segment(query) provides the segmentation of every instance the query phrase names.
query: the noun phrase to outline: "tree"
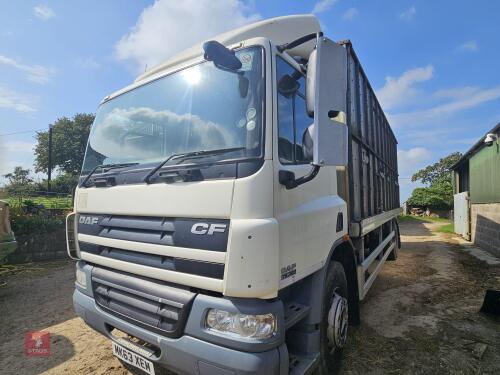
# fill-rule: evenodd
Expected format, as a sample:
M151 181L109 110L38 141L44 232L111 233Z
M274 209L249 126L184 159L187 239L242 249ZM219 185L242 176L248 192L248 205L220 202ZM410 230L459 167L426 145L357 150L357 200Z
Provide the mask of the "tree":
M19 197L28 196L35 191L35 187L33 179L30 176L30 169L24 169L20 166L16 166L13 172L2 176L8 180L8 181L5 187L5 190L9 196L15 196Z
M73 175L68 173L63 173L52 179L51 184L51 192L56 193L71 194L78 183L78 176ZM43 179L41 182L37 183L37 189L41 191L45 191L47 187L47 180Z
M439 209L450 209L453 205L453 193L452 184L448 181L440 181L429 187L417 188L414 189L411 196L407 201L408 206L417 207Z
M65 173L75 176L79 174L81 170L86 147L91 125L94 120L94 114L77 114L71 119L64 117L58 119L51 125L52 129L52 168L56 168ZM36 136L37 144L35 147L35 171L48 173L48 154L49 130L41 132L38 132Z
M463 156L459 152L455 152L441 159L437 162L422 169L415 173L412 177L413 182L419 181L430 186L427 187L417 188L413 190L411 197L407 200L407 205L416 207L440 209L450 209L453 205L453 191L451 167Z
M460 152L455 152L439 160L438 162L428 166L426 168L422 169L415 173L412 177L412 182L420 181L425 184L429 184L431 185L436 182L444 180L451 180L451 166L455 164L459 160L462 155Z

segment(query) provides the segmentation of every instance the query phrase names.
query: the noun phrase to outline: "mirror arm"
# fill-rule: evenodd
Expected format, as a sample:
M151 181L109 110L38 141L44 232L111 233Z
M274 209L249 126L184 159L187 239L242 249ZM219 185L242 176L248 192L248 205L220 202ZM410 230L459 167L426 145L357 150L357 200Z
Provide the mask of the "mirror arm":
M287 171L279 171L279 182L284 185L287 190L293 189L297 187L314 179L317 175L320 169L320 165L313 165L313 166L309 173L306 175L297 179L295 179L293 172Z
M322 31L318 33L314 33L306 35L295 40L291 42L280 45L276 47L279 52L281 53L287 50L292 49L298 46L318 37L319 34L319 37L323 36L323 35Z

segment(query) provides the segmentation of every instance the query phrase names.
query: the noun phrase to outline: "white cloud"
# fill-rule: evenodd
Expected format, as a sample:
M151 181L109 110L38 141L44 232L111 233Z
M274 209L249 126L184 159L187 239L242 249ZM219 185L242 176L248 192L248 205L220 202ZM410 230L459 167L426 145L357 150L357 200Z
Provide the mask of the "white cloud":
M409 126L427 124L433 124L438 125L445 120L462 111L476 107L484 103L500 99L500 86L487 89L478 89L472 90L469 88L462 91L461 96L455 96L451 101L441 104L436 105L427 109L390 115L390 121L393 127L402 126ZM455 89L457 93L460 93L460 89ZM467 95L462 94L470 90Z
M31 99L27 96L5 88L0 87L0 108L12 109L18 112L24 113L35 112L36 110L31 103Z
M472 40L464 43L459 46L458 45L458 50L464 52L475 52L478 50L478 46L477 41L473 40Z
M75 64L79 67L85 69L96 69L100 67L100 64L94 57L90 56L88 57L82 57L78 58L75 60Z
M399 173L401 177L410 177L419 169L423 166L423 164L431 158L431 153L428 149L421 147L416 147L406 150L398 150L398 165Z
M54 11L48 6L47 5L39 4L33 8L33 11L36 17L45 21L55 17L56 15Z
M432 95L437 98L442 98L461 99L469 96L476 93L479 89L478 87L468 86L464 86L466 87L462 87L447 89L441 89L437 91Z
M356 17L357 17L359 13L357 9L355 7L351 7L353 8L349 8L346 12L345 11L342 17L346 20L352 20Z
M432 65L427 65L429 66L412 69L405 72L400 77L386 77L384 86L378 90L376 94L384 109L386 110L390 109L414 99L418 92L414 85L416 83L426 81L432 78L434 69Z
M18 141L5 141L4 139L4 149L10 153L33 153L33 150L36 144L34 142Z
M400 19L406 20L407 21L412 20L416 13L416 9L415 6L412 5L411 7L399 14Z
M40 65L29 65L3 55L0 55L0 64L10 66L26 74L26 78L31 81L40 84L44 84L50 80L50 76L55 72L52 68L48 68Z
M472 108L489 101L500 99L500 86L489 89L479 90L479 89L467 96L451 102L433 107L433 108L423 111L422 110L422 114L429 117L445 114L451 114L463 110Z
M119 60L133 60L139 71L144 70L145 66L151 67L180 51L220 33L260 19L260 15L252 12L250 8L241 1L235 0L222 0L218 1L202 0L192 0L178 1L158 0L153 4L145 8L142 12L134 27L116 44L115 51Z
M316 14L324 12L330 9L337 1L338 0L321 0L316 3L315 4L311 12L311 13Z

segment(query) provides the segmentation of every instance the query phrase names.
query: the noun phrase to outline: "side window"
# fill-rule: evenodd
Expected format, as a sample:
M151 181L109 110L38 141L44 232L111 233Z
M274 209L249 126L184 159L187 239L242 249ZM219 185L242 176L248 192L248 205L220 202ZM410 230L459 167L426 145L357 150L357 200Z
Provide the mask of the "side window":
M302 146L304 133L308 126L312 124L313 120L307 115L305 100L305 79L303 75L279 57L277 57L277 82L287 75L297 80L299 87L295 93L290 95L286 95L278 91L278 153L281 164L303 164L312 161L308 158L304 157Z
M278 153L281 164L294 164L294 148L295 142L294 138L293 99L292 97L288 97L278 91ZM277 57L277 81L279 83L283 76L293 74L293 68L282 59Z
M280 94L278 94L278 150L279 158L282 164L294 164L294 156L293 152L294 144L293 109L293 103L291 98L287 98Z

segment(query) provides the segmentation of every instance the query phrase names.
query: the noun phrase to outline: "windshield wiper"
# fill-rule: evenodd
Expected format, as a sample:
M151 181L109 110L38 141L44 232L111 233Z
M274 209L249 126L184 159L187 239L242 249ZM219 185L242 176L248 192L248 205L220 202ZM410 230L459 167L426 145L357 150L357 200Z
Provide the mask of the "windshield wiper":
M188 152L183 153L173 154L161 162L155 167L143 178L143 182L150 183L151 177L167 163L171 160L181 159L181 161L190 158L200 157L210 155L214 155L243 150L247 147L235 147L233 148L228 148L208 150L204 150Z
M133 162L131 163L118 163L106 164L98 165L91 170L90 172L82 182L80 186L84 187L88 187L86 185L90 178L98 169L107 170L131 166L140 164L137 162Z

